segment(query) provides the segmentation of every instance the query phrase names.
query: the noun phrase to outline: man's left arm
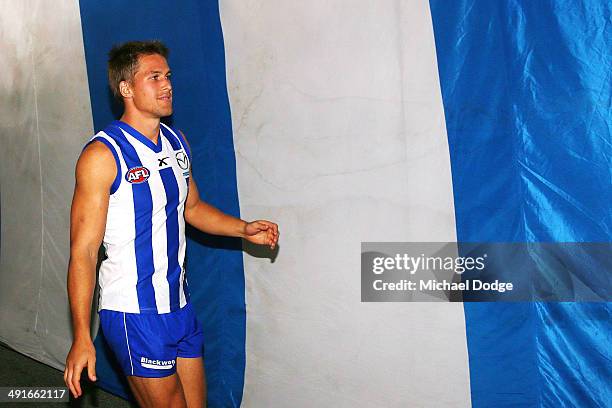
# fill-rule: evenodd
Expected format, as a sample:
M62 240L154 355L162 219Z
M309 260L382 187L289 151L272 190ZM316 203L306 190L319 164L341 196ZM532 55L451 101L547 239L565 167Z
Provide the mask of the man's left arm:
M260 220L248 222L226 214L201 200L199 194L193 175L190 170L188 195L186 201L184 214L186 222L199 230L209 234L243 238L255 244L268 245L272 250L276 247L279 237L278 225L272 222L265 220ZM190 148L189 144L183 132L181 131L184 140Z
M247 222L238 218L226 214L214 207L206 203L200 199L196 184L191 176L189 180L189 189L184 212L186 222L199 230L209 234L243 238L255 244L267 245L274 249L278 241L279 233L277 224L264 220L259 220L251 222Z

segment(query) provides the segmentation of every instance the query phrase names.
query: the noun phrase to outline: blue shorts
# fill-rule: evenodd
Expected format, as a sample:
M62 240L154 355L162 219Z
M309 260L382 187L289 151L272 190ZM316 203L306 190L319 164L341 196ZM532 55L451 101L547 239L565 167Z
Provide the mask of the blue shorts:
M114 353L125 375L129 376L150 377L165 377L176 373L176 357L193 358L202 357L203 347L203 332L190 304L188 304L180 310L164 314L140 314L103 310L99 312L101 326L104 336Z

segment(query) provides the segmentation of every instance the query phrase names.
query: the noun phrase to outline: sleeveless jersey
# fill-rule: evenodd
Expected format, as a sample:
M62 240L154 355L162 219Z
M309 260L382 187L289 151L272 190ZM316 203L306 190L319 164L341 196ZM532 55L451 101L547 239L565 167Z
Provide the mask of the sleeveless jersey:
M113 152L118 171L117 176L111 187L106 227L103 242L107 257L100 267L99 276L100 296L98 308L129 313L155 313L160 314L175 311L186 305L188 298L184 266L186 244L185 235L184 206L188 191L190 162L189 149L180 133L161 123L157 145L126 123L116 120L89 141L101 141Z

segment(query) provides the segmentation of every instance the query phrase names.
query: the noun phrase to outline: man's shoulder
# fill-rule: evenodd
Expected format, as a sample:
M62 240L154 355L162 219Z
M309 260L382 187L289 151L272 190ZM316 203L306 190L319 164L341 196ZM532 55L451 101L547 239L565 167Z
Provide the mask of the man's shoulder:
M77 181L77 185L100 186L95 188L110 189L113 182L117 176L118 171L113 154L106 145L98 141L92 141L84 148L77 162L75 172Z
M98 140L92 140L82 151L76 165L75 173L77 181L77 185L84 186L90 186L87 188L93 188L111 191L112 186L118 175L119 170L114 155L108 146Z
M111 171L116 172L116 163L115 156L110 147L102 141L98 139L92 139L85 147L81 153L77 162L77 172L79 169L86 170L89 168L102 171L108 170Z
M86 144L81 153L80 157L87 157L91 156L100 157L113 158L113 154L108 142L97 135Z
M96 152L99 154L109 157L117 155L118 146L121 142L116 138L121 135L120 130L114 127L114 121L103 129L94 134L84 147L81 156L86 152Z

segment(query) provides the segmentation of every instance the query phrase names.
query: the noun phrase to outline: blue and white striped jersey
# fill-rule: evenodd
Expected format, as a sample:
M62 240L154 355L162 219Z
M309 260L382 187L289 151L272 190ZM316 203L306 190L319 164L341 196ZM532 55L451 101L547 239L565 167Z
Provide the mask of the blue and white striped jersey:
M188 297L184 267L186 245L185 235L184 207L188 190L190 163L189 149L180 133L162 123L157 145L126 123L116 120L91 139L105 144L113 153L119 171L112 185L105 231L103 242L107 256L100 268L99 275L100 295L99 308L130 313L166 313L177 310L186 305Z

